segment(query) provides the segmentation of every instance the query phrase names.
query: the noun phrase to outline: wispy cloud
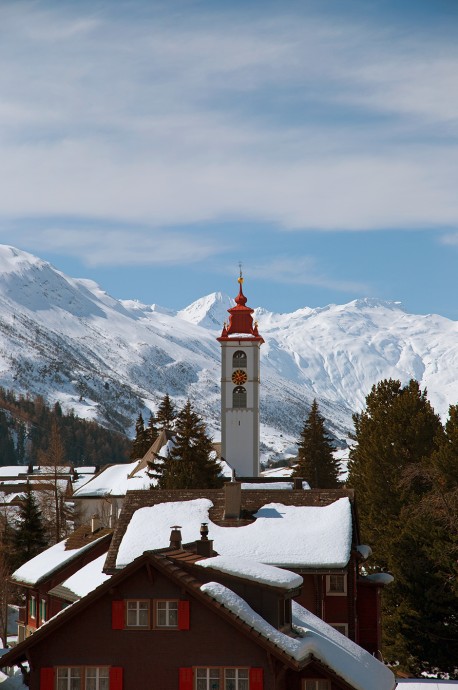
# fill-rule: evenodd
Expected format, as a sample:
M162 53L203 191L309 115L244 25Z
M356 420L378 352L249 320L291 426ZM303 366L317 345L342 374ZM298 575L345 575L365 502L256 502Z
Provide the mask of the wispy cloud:
M7 3L0 8L0 210L1 218L75 217L93 220L93 232L77 234L63 225L55 238L60 247L92 263L141 262L147 254L168 257L172 247L183 261L220 252L216 230L214 242L203 236L192 242L192 224L230 219L265 221L287 230L367 230L385 228L443 228L458 223L458 199L454 180L458 179L458 46L442 44L436 36L398 36L385 29L307 14L266 16L238 12L207 12L185 4L176 15L162 5L138 3L143 12L125 12L124 4L88 4ZM139 246L150 248L146 254L131 247L111 220L132 227ZM163 229L184 226L181 232Z
M272 282L294 285L304 285L320 287L341 292L360 294L368 292L369 288L366 284L349 281L340 281L325 275L319 267L315 258L310 256L293 258L286 257L279 257L275 259L266 261L261 263L257 262L250 266L250 277L266 279Z

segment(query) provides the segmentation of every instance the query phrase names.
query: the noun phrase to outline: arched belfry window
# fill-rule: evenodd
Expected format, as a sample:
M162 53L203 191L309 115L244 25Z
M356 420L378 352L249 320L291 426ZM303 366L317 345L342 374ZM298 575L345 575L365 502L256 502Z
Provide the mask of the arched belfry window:
M245 352L240 350L239 350L234 353L233 358L233 367L239 368L241 367L246 368L247 366L247 356Z
M242 386L238 386L233 389L233 408L247 408L247 394L246 389Z

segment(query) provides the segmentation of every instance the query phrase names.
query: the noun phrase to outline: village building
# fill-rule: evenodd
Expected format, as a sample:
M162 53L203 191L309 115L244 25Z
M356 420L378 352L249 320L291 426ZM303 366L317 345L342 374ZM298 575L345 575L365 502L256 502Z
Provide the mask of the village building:
M241 558L213 557L214 547L202 524L201 538L190 548L183 548L180 529L172 529L169 548L159 551L146 551L82 598L69 606L4 656L0 662L4 666L31 664L28 681L31 690L128 690L153 684L164 690L394 690L394 675L370 654L292 600L301 591L303 577L296 573Z

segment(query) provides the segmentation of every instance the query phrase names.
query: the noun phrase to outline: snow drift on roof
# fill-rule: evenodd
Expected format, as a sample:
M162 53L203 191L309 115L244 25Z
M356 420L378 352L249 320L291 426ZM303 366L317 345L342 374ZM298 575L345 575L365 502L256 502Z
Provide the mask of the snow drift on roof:
M191 542L199 538L201 522L209 524L209 538L214 540L214 548L220 555L251 559L263 563L288 567L316 568L320 567L341 568L346 566L350 557L352 530L351 506L348 498L342 498L327 506L317 507L288 506L278 503L271 503L264 506L256 513L257 520L249 525L238 527L220 527L209 520L209 511L213 504L207 499L165 503L138 509L133 515L121 542L118 552L116 566L123 567L147 550L163 548L169 545L171 525L181 525L183 542Z
M94 540L78 549L65 550L67 538L47 549L28 561L15 571L11 577L16 581L28 584L34 585L44 578L48 576L63 565L71 561L77 556L92 547L101 539Z
M271 482L267 483L257 482L259 483L242 482L241 487L242 490L292 490L294 487L293 482ZM303 480L302 485L302 490L309 490L310 488L309 484Z
M346 637L293 601L293 623L295 632L300 636L293 638L281 632L267 622L248 605L246 601L224 586L214 581L201 586L201 590L222 604L255 630L297 661L302 661L311 656L330 668L339 676L348 682L357 690L392 690L395 686L395 678L391 671L367 652Z
M251 560L243 558L239 558L235 561L232 557L218 556L196 562L196 565L206 568L211 568L227 574L237 576L271 586L286 589L293 589L302 585L303 579L300 575L274 566L267 565Z
M61 584L64 587L80 598L92 591L110 577L110 576L102 572L103 567L106 559L106 553L105 553L84 566Z
M138 460L132 463L112 465L108 467L86 483L74 493L74 497L80 498L85 497L93 497L109 495L118 496L124 496L128 490L144 489L148 489L153 481L146 474L146 469L142 470L137 474L130 478L129 476L138 464Z

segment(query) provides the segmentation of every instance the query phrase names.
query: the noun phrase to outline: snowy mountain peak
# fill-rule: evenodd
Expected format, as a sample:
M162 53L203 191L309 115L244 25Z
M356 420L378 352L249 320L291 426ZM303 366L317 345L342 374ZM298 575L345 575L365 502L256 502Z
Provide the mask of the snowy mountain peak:
M234 300L227 295L220 292L215 292L197 300L187 307L177 313L178 317L184 320L211 330L220 330L224 322L228 320L228 315L227 310L235 306Z

